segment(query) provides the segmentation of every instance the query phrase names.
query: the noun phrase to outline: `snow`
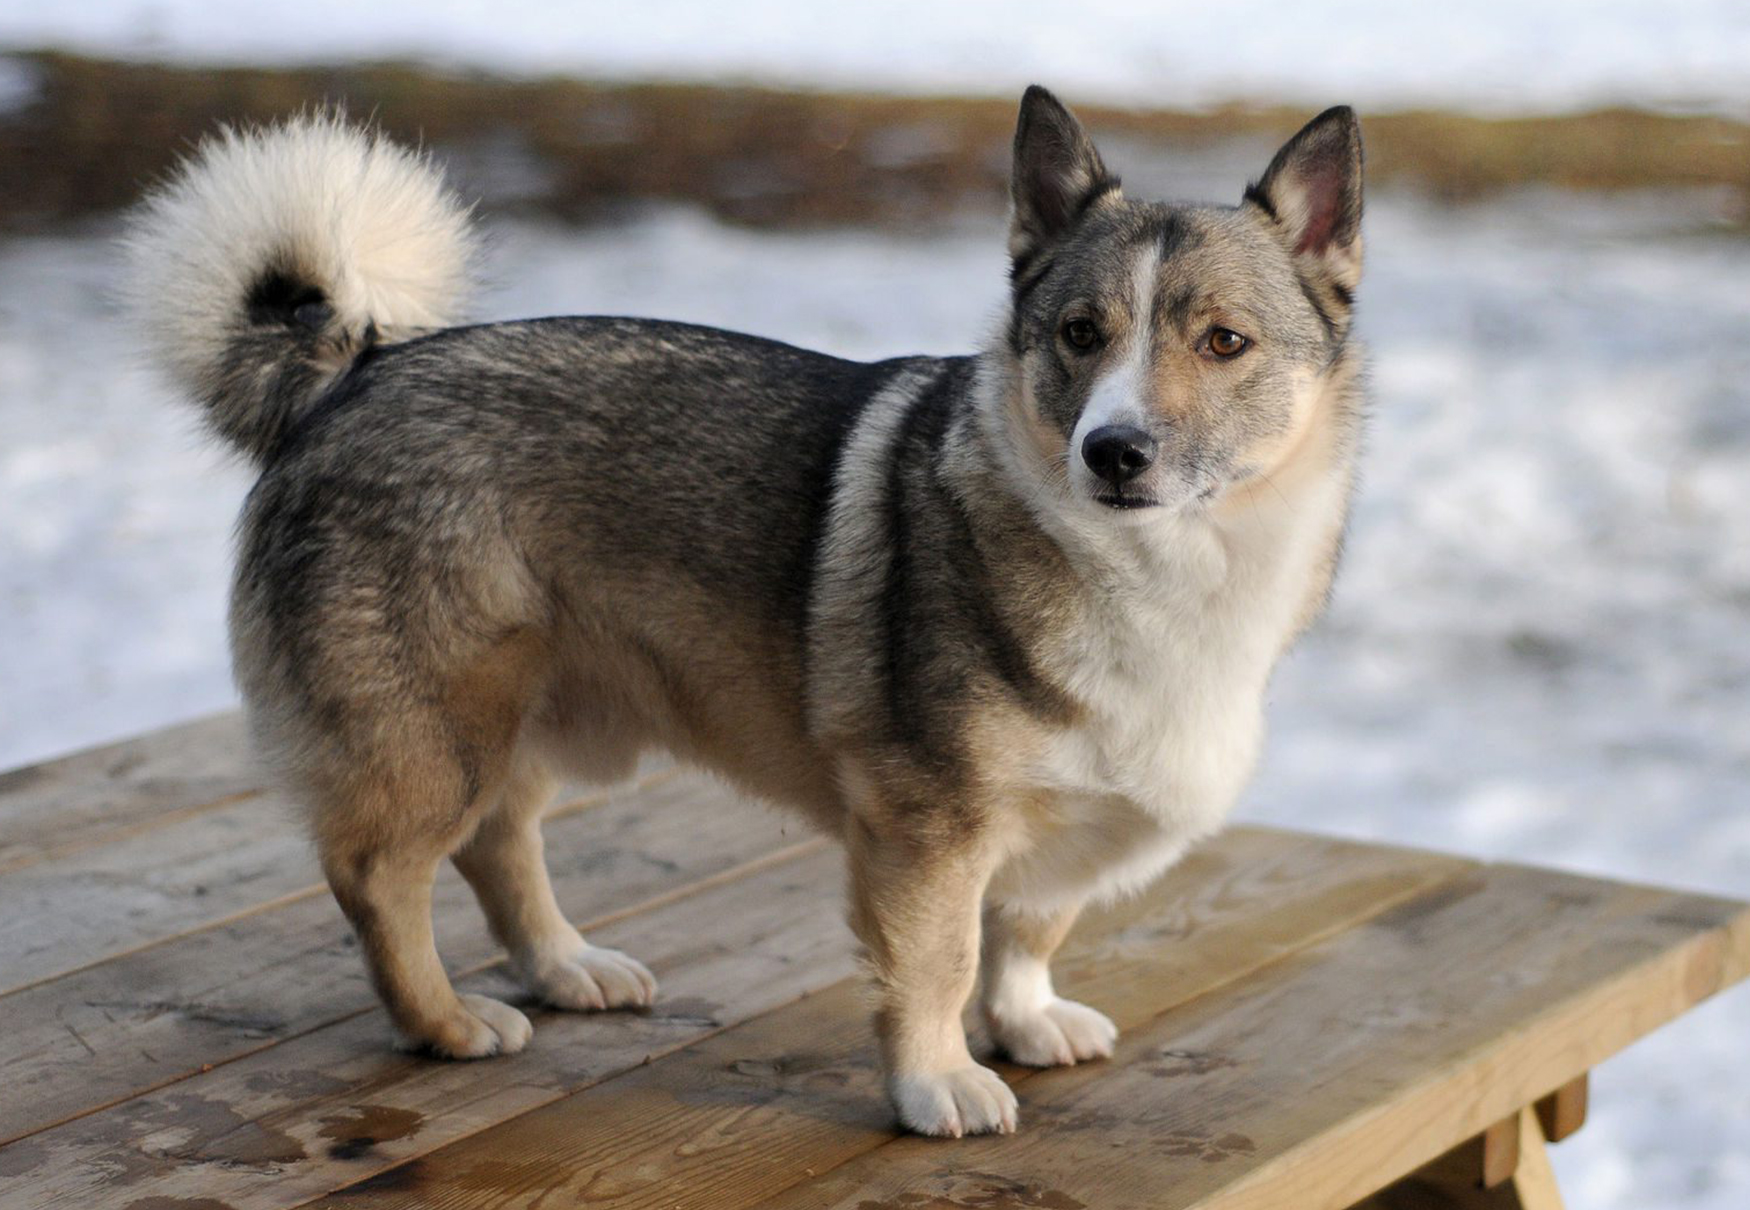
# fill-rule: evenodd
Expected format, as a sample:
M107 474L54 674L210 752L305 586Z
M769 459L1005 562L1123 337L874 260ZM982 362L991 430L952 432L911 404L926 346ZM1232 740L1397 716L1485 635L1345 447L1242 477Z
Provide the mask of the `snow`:
M294 5L225 4L207 0L82 0L76 5L10 5L0 11L0 46L62 45L147 58L273 62L400 57L526 73L559 72L635 77L746 79L813 86L1013 95L1035 79L1074 97L1162 107L1259 96L1320 106L1340 100L1367 107L1440 104L1485 110L1560 110L1621 102L1745 112L1750 106L1750 6L1735 0L1541 0L1481 0L1433 5L1370 0L1309 4L1232 0L1216 7L1173 0L961 0L900 0L870 5L758 0L730 5L689 0L646 0L633 6L569 0L380 0L306 0Z
M1531 191L1457 211L1389 194L1372 205L1362 325L1374 349L1377 410L1349 553L1331 614L1287 662L1272 687L1273 738L1242 815L1251 819L1742 896L1750 890L1750 278L1750 243L1706 231L1713 197L1636 197L1612 202ZM106 295L117 265L105 232L0 241L0 768L230 705L222 622L230 527L248 477L200 439L189 415L129 361ZM994 214L933 232L774 234L730 229L689 211L654 211L619 226L574 230L527 224L496 227L486 316L599 311L662 315L741 328L854 356L964 351L994 322L1002 293L1001 222ZM1593 1122L1554 1156L1575 1207L1740 1210L1750 1203L1750 995L1741 989L1647 1040L1597 1073ZM1231 152L1182 167L1121 162L1129 181L1232 191Z

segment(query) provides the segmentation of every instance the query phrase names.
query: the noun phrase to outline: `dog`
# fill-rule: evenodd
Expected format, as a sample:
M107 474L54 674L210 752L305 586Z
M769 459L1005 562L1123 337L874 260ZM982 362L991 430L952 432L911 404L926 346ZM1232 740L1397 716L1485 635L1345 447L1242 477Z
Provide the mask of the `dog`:
M1363 417L1362 351L1350 328L1361 267L1362 145L1354 113L1331 108L1293 135L1235 206L1175 206L1129 199L1077 119L1046 89L1025 92L1013 144L1008 313L980 353L856 363L750 336L672 322L592 316L450 327L477 256L467 216L427 159L324 112L212 138L140 205L129 229L132 293L152 354L218 433L260 469L241 518L229 631L236 675L263 759L307 807L325 874L400 1038L437 1056L464 1059L521 1051L532 1027L515 1007L452 989L432 939L429 892L446 856L471 884L516 977L544 1004L575 1011L649 1005L657 985L636 959L588 943L560 911L544 868L539 820L560 775L611 782L658 748L810 818L848 850L850 921L866 955L887 1089L903 1127L939 1137L1015 1130L1016 1099L969 1051L961 1016L976 987L993 1042L1016 1063L1048 1067L1111 1056L1117 1030L1103 1013L1055 994L1048 963L1084 905L1140 889L1221 824L1255 765L1271 668L1326 603L1342 544Z

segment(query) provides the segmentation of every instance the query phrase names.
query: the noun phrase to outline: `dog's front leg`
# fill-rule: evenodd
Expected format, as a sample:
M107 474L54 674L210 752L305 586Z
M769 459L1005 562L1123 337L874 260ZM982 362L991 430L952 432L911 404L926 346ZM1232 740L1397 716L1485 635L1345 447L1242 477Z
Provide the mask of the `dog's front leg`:
M1112 1055L1118 1031L1112 1021L1097 1010L1055 994L1048 962L1071 929L1080 905L1037 912L1016 904L993 902L986 905L984 923L982 1008L993 1040L1014 1062L1035 1067L1066 1065Z
M921 1134L954 1137L983 1133L1010 1133L1017 1127L1017 1104L1013 1093L996 1073L974 1061L968 1048L961 1015L976 982L982 894L994 864L979 841L924 821L925 809L854 820L848 834L852 879L852 926L864 945L879 999L876 1020L889 1094L903 1126Z

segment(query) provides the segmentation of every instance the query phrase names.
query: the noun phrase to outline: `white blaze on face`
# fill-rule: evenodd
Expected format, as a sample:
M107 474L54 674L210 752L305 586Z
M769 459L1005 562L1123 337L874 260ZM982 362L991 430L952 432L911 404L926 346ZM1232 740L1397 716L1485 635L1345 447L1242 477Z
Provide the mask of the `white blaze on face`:
M1130 329L1125 333L1107 333L1108 343L1122 345L1122 357L1103 372L1091 391L1070 439L1069 462L1075 482L1090 494L1099 487L1098 482L1083 460L1081 452L1088 433L1107 425L1128 424L1146 429L1149 406L1149 369L1152 359L1152 330L1151 317L1159 257L1157 248L1139 249L1131 277Z

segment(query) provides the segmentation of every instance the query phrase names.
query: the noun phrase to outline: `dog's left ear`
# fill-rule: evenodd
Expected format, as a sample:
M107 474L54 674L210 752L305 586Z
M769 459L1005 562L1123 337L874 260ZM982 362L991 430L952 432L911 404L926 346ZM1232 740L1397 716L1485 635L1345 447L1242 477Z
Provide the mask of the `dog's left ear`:
M1108 172L1095 146L1075 117L1046 89L1035 84L1027 89L1021 104L1014 141L1011 186L1013 213L1009 241L1009 252L1017 267L1068 232L1094 204L1118 197L1119 180Z
M1363 152L1359 124L1352 108L1340 106L1326 110L1307 124L1278 151L1260 180L1246 189L1244 201L1261 209L1276 227L1297 259L1317 277L1324 277L1344 291L1353 291L1360 278Z

